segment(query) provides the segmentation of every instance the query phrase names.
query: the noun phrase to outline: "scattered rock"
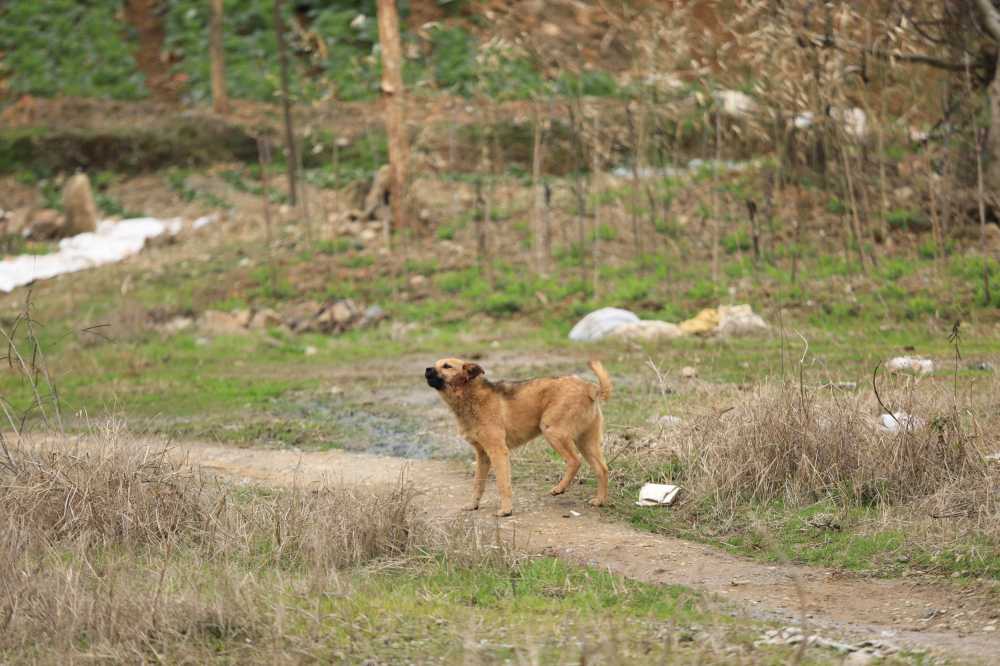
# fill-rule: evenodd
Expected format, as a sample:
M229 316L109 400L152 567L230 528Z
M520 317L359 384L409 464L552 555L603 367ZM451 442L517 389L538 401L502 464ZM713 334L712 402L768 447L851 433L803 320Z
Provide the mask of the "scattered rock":
M248 328L254 315L252 310L247 309L245 310L237 310L232 313L239 325L243 328Z
M698 377L698 373L697 369L691 366L686 366L681 369L680 374L682 378L688 379L692 379Z
M182 316L177 316L163 323L159 326L159 330L167 334L174 334L189 329L194 326L195 320L191 317L180 315Z
M807 524L818 529L831 530L841 530L841 525L834 514L825 512L821 512L809 517L806 521Z
M910 415L904 411L898 411L891 414L885 413L880 416L878 427L881 431L891 433L897 433L901 431L906 431L911 432L923 428L925 424L924 420L918 417Z
M576 341L589 341L598 340L607 336L618 327L627 324L639 323L640 319L632 312L617 308L607 307L591 312L578 322L569 333L569 339Z
M94 200L90 182L86 174L78 173L69 178L63 189L62 196L63 207L66 214L65 235L69 236L87 232L95 232L97 225L97 209Z
M389 165L383 165L374 175L370 189L365 198L363 211L361 211L360 218L364 220L369 220L377 218L380 212L380 208L388 207L390 189L391 173Z
M213 335L217 335L236 334L245 332L245 328L236 314L213 310L208 310L202 314L198 321L199 328L206 333Z
M721 306L718 310L719 323L716 329L716 333L724 337L732 337L749 336L768 332L770 328L762 318L754 312L749 304L730 306Z
M913 197L914 193L913 188L906 186L895 189L893 194L896 200L903 202L909 201Z
M264 330L284 326L285 322L279 314L274 310L270 308L265 308L255 312L252 318L248 323L248 327L255 330Z
M423 275L418 274L410 277L408 282L411 288L418 289L423 288L428 282L427 278Z
M693 318L682 322L679 326L680 330L685 334L690 335L707 335L715 331L719 324L719 311L713 308L707 308L702 310Z
M347 324L357 316L359 309L352 300L346 299L334 303L325 310L330 313L330 317L335 324L343 326Z
M817 635L806 635L800 628L791 626L778 629L766 631L760 639L754 642L754 646L767 645L781 645L792 646L804 643L808 646L829 649L848 656L843 663L865 664L875 659L880 659L899 652L897 647L884 641L874 640L863 641L855 644L848 644L833 640ZM858 654L863 655L851 661L851 657Z
M369 228L365 228L360 232L359 237L360 241L369 242L375 240L378 234L376 230Z
M886 364L886 368L891 372L908 372L920 375L927 375L933 373L934 369L933 360L916 357L906 356L891 358Z
M681 418L671 415L664 415L660 416L655 416L650 418L649 421L652 424L657 425L664 429L669 428L679 427L683 422Z
M368 307L365 311L359 323L359 327L365 327L373 325L381 321L387 317L387 313L381 307L376 304Z
M286 325L294 332L304 332L311 330L312 322L323 311L323 305L315 301L303 301L282 307L282 318Z
M721 112L725 115L738 118L752 115L757 109L757 103L752 97L740 91L732 90L719 90L714 95L715 99L720 108Z
M313 356L318 353L318 349L314 346L305 346L304 353L307 356Z
M1000 248L1000 225L996 224L987 224L984 228L986 248L993 249Z
M51 240L65 236L65 217L59 211L52 209L37 209L28 213L26 225L23 232L24 236L33 240Z
M617 327L610 332L610 337L628 340L650 341L668 339L673 339L683 336L681 329L675 324L657 320L642 320L634 323L627 323Z

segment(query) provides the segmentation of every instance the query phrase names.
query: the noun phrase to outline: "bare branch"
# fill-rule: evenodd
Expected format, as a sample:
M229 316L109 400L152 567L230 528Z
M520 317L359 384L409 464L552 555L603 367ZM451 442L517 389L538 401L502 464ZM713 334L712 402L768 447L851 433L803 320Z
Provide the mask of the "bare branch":
M986 31L994 41L1000 42L1000 11L993 5L992 0L975 0L983 19L983 24Z

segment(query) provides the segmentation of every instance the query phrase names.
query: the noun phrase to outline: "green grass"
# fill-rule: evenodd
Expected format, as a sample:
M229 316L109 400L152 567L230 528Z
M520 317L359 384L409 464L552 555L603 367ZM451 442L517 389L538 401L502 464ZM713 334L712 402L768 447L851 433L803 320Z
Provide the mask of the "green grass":
M723 525L711 519L707 510L704 514L686 512L682 515L655 507L636 507L630 500L639 489L636 485L633 493L615 501L611 513L641 530L699 541L721 547L730 552L769 562L794 562L886 577L923 573L1000 580L1000 557L995 542L974 534L933 549L911 540L903 526L883 526L884 512L878 508L841 510L830 501L796 509L778 504L765 507L745 507ZM818 528L808 524L808 519L818 513L833 513L841 529ZM675 470L666 470L664 482L677 478Z

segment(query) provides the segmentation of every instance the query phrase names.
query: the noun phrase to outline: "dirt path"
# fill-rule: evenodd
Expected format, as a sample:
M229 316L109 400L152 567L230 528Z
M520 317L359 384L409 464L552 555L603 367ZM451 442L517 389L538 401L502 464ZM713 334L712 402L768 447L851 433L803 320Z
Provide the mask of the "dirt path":
M576 487L563 497L536 496L522 490L515 494L515 515L498 523L502 531L526 552L548 554L650 583L686 585L725 598L751 616L808 625L808 629L830 638L858 640L869 639L885 640L902 647L922 649L983 663L995 663L1000 657L1000 635L982 631L992 610L976 606L978 598L948 586L900 580L875 580L842 576L822 569L791 565L773 566L734 556L707 546L638 531L602 517L599 511L586 505L583 489ZM421 490L421 506L434 520L453 521L466 498L471 476L471 466L457 461L409 460L340 451L303 452L186 443L174 446L174 453L194 464L235 480L282 486L334 483L377 485L396 482L403 473ZM490 513L497 497L488 491L483 510L475 514L489 530L497 523ZM965 627L957 625L963 619L972 621Z

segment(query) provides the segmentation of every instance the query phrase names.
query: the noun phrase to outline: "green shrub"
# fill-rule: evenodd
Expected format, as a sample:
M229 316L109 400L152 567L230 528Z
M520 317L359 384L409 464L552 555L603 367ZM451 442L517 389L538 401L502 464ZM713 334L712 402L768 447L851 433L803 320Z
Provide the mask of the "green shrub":
M130 33L116 16L122 3L112 0L96 0L88 3L75 0L10 0L0 5L0 78L5 80L11 92L51 96L58 95L108 97L119 99L137 99L147 95L143 77L136 67L132 52L137 45L127 37Z
M345 267L352 268L361 268L370 266L374 264L374 260L371 256L364 254L355 254L344 258L342 263Z
M838 196L831 196L826 207L829 213L837 215L843 215L847 213L847 206Z
M926 231L931 228L928 221L921 212L908 209L895 209L886 213L886 221L890 228L894 230L922 231Z
M331 255L341 254L350 250L353 244L350 240L343 238L328 240L320 240L316 242L316 250L322 254Z
M488 314L499 317L511 315L521 311L523 306L522 301L514 295L503 293L496 293L489 296L482 305L482 311Z
M607 72L599 70L585 70L581 73L563 72L556 81L556 89L559 94L566 96L583 96L610 97L618 95L620 91L618 84L612 76Z
M438 271L440 267L439 262L435 259L407 259L404 263L404 270L408 273L414 273L424 275L431 275Z
M748 251L752 246L751 240L748 233L743 228L723 237L721 243L724 249L727 254L733 254L739 251Z
M606 241L615 241L618 237L618 230L610 224L602 223L596 228L596 235L599 240Z
M907 301L904 312L906 318L911 320L926 317L936 316L937 308L937 304L931 299L925 296L914 296Z
M688 289L684 295L689 299L701 303L715 303L720 292L719 288L714 282L707 280L701 280Z

